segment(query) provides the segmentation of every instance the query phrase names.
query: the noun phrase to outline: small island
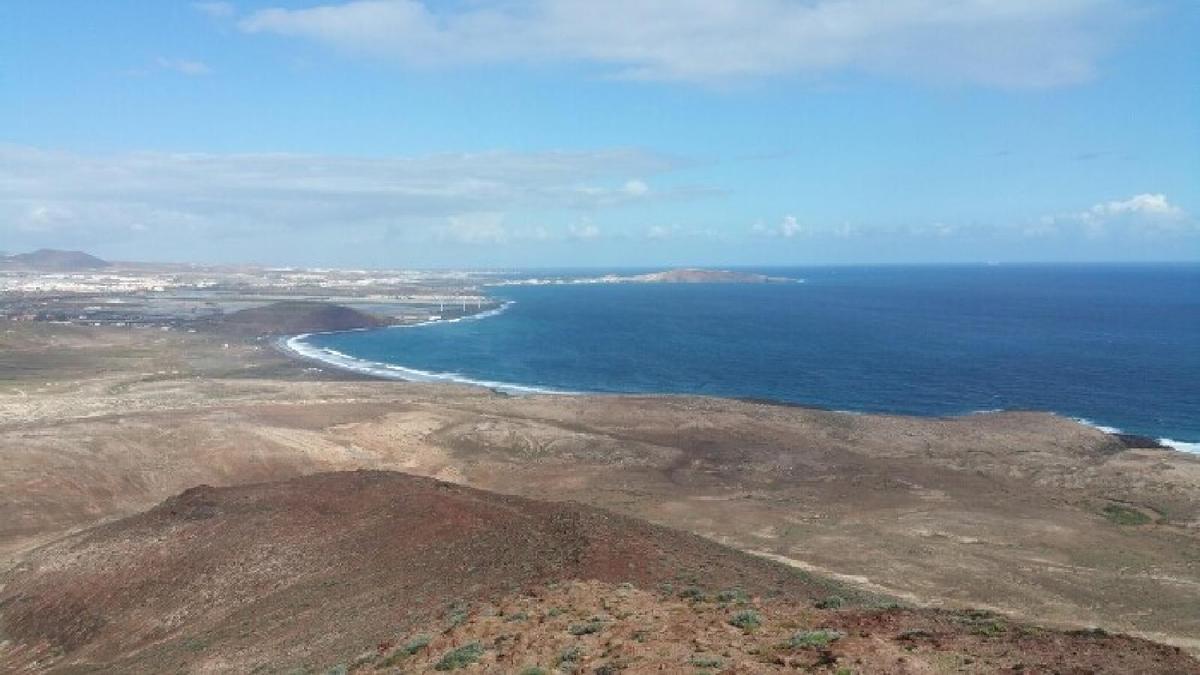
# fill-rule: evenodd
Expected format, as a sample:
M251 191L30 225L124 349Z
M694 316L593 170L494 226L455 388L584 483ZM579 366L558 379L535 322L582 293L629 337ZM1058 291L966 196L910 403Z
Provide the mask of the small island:
M694 268L678 268L669 270L628 276L612 274L596 277L553 277L507 280L492 285L500 286L533 285L609 284L638 283L700 284L705 283L718 284L804 283L804 279L771 276L755 273L716 269Z
M775 277L761 274L717 269L689 268L681 268L640 275L630 278L631 281L646 283L793 283L801 281L793 278Z

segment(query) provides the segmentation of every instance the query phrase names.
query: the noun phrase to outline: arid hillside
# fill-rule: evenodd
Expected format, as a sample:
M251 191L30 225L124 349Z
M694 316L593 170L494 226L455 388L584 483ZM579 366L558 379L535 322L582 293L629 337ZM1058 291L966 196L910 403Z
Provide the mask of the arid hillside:
M544 500L571 500L691 533L874 593L926 607L984 609L1047 626L1128 633L1200 651L1200 458L1159 448L1137 448L1071 420L1039 413L1004 413L942 419L847 414L742 401L685 397L505 397L481 389L362 380L286 358L264 343L200 334L0 322L0 570L20 564L36 548L83 529L141 512L195 485L229 486L360 468L402 471L496 492Z
M857 599L860 594L690 535L576 505L525 500L398 473L352 472L321 474L280 482L229 488L195 487L140 515L86 531L36 551L4 578L0 598L0 629L12 643L3 650L10 665L46 660L61 668L94 666L155 672L196 665L246 672L260 666L329 665L405 630L429 629L452 610L527 588L570 579L591 579L653 588L663 582L743 589L807 604L834 593Z
M987 672L1018 665L1033 672L1183 673L1200 671L1200 665L1176 648L1095 632L1069 634L1018 625L990 614L897 609L879 598L689 535L581 506L508 497L393 472L347 472L231 488L195 487L140 515L88 530L40 549L4 576L0 599L0 667L59 671L154 672L325 672L330 669L417 672L446 669L504 673L541 665L567 672L772 672L804 667L823 672L930 672L932 668Z

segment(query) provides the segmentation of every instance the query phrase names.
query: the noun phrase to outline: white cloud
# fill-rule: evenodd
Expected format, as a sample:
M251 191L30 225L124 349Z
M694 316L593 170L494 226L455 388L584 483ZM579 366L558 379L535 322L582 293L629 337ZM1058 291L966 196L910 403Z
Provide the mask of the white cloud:
M601 64L612 76L635 79L698 82L729 82L743 78L848 71L1010 87L1047 87L1090 80L1098 60L1112 44L1117 30L1135 12L1129 0L869 0L604 0L496 0L447 6L419 0L356 0L301 9L272 8L256 11L238 22L244 32L277 34L314 40L342 50L418 67L508 63L579 62Z
M504 244L509 240L509 234L503 223L503 214L497 213L480 213L457 216L451 216L446 219L446 224L435 230L442 238L465 244L475 245Z
M655 225L647 228L645 235L647 239L657 241L668 239L672 237L676 228L667 227L660 225Z
M1080 216L1085 219L1096 220L1103 220L1130 215L1155 219L1163 219L1176 220L1184 217L1184 212L1180 207L1170 204L1164 194L1158 194L1142 193L1125 200L1110 201L1095 205Z
M630 198L622 176L667 172L680 164L675 159L637 150L526 153L493 152L382 159L297 154L196 154L140 153L109 156L92 156L0 144L0 241L8 234L36 233L94 241L127 236L139 229L169 237L189 233L218 237L256 236L300 230L342 232L352 228L383 228L391 231L428 232L433 226L444 239L473 243L512 241L538 238L537 230L515 232L504 228L503 214L522 211L581 210L587 212L612 206ZM594 225L570 234L584 239L599 233Z
M812 229L800 224L796 217L792 215L787 215L783 217L778 226L768 226L760 222L752 225L752 232L756 235L770 237L792 238L803 235L813 233Z
M1024 232L1029 236L1043 237L1066 233L1078 232L1091 239L1103 238L1113 234L1125 234L1159 236L1195 232L1199 224L1182 208L1169 202L1165 194L1158 193L1142 193L1123 200L1113 200L1096 204L1089 208L1079 212L1042 217L1037 225L1027 227Z
M570 238L580 240L593 240L599 238L601 234L600 228L594 224L586 223L581 225L571 225L569 228L569 234Z
M649 186L644 182L640 180L628 180L623 186L623 191L628 195L635 197L640 197L646 195L650 192Z
M186 59L172 59L160 57L155 62L156 68L159 70L169 71L188 76L201 76L210 74L212 72L209 66L201 61Z
M783 220L779 227L779 231L780 235L786 238L791 238L801 233L803 229L794 216L788 215Z
M232 3L220 1L209 1L207 2L194 2L190 4L196 10L214 18L227 18L236 15L236 9Z

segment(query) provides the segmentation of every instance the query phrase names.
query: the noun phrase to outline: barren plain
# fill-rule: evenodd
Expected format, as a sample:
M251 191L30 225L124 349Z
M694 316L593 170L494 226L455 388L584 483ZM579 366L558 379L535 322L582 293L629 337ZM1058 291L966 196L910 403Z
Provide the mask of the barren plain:
M579 502L688 532L874 594L889 596L916 607L977 608L1060 629L1099 626L1200 652L1200 458L1166 449L1135 448L1091 427L1043 413L996 413L946 419L859 415L742 401L691 397L571 396L508 397L481 389L365 380L289 358L262 340L237 340L219 334L0 322L0 569L16 574L33 550L82 529L136 514L196 485L238 485L337 470L386 469L539 500Z

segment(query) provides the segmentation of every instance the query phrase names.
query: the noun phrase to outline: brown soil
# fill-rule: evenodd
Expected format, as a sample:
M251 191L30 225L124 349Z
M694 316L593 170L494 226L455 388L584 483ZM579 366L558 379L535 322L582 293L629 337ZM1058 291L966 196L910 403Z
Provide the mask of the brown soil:
M1012 623L985 612L948 612L908 609L819 608L774 598L744 595L733 589L674 588L652 592L600 582L568 582L478 607L461 625L439 633L410 632L347 663L366 671L431 672L449 654L475 643L483 647L476 663L463 669L467 672L516 673L537 667L548 673L741 673L814 672L856 674L979 673L1194 673L1200 665L1174 649L1132 638L1096 632L1063 633ZM753 616L760 624L751 628L737 627L738 617Z
M850 667L865 672L922 672L953 663L981 673L1020 664L1036 672L1200 672L1200 665L1175 648L1101 633L1071 634L1021 627L991 615L878 608L878 599L696 537L578 505L526 500L395 473L349 471L232 488L195 487L140 515L89 530L38 550L3 578L0 668L124 672L209 671L248 672L323 671L371 649L385 660L417 634L438 636L427 648L393 663L409 672L425 672L448 650L477 640L488 644L475 671L510 672L530 661L544 664L578 642L580 667L623 666L634 672L689 670L698 653L718 655L731 672L767 672L784 669ZM779 647L798 631L812 627L834 629L847 635L829 647ZM738 612L754 611L763 625L743 631L728 624ZM813 605L834 595L849 600L847 609L815 609ZM569 580L596 580L605 584L554 585Z
M684 533L576 505L525 500L392 472L343 472L233 488L195 487L143 514L90 530L38 550L4 578L0 599L1 632L12 642L5 650L10 665L39 661L60 668L99 666L155 672L181 665L237 670L330 661L392 635L398 628L419 627L439 619L453 604L473 602L552 581L594 579L651 587L663 581L701 580L711 586L737 586L803 603L836 592L861 599L861 594Z
M1016 618L1057 627L1098 627L1200 650L1200 457L1158 448L1137 448L1067 419L1039 413L1004 413L945 419L845 414L748 402L686 397L503 397L479 389L363 380L282 357L263 343L205 334L0 322L0 571L19 563L33 548L87 527L146 510L170 496L197 484L236 485L335 470L374 468L424 475L497 492L541 499L573 500L693 533L867 590L890 594L923 606L991 609Z

